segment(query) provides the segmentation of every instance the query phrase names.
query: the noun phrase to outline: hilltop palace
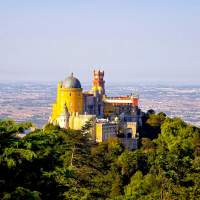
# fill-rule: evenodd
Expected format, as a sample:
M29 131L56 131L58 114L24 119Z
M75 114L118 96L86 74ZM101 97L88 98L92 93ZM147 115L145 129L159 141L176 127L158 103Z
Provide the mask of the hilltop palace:
M132 94L128 96L108 97L105 90L104 72L98 71L93 71L93 85L91 91L83 92L80 81L72 74L67 78L63 81L59 81L57 88L57 97L52 109L52 113L49 119L49 123L60 126L62 128L68 128L72 129L79 130L89 121L92 123L91 134L93 139L97 142L101 142L106 140L110 137L118 137L127 149L133 149L137 148L138 129L141 125L141 112L138 106L139 97Z

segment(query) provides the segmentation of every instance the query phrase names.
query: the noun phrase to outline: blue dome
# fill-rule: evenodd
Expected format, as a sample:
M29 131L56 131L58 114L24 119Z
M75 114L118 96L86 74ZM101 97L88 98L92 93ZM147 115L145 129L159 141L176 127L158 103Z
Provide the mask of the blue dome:
M81 84L79 80L75 77L74 78L73 74L67 78L63 81L63 86L66 88L81 88Z

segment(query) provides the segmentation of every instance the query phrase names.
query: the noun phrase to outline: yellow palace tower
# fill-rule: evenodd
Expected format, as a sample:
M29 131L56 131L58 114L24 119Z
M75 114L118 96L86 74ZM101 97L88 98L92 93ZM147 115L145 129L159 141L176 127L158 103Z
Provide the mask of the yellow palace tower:
M70 115L77 114L82 114L83 112L83 96L81 84L79 80L73 76L73 72L70 76L63 81L64 82L59 81L57 89L57 97L56 101L53 105L53 108L51 118L52 121L56 121L57 118L59 118L60 114L64 112L66 107Z

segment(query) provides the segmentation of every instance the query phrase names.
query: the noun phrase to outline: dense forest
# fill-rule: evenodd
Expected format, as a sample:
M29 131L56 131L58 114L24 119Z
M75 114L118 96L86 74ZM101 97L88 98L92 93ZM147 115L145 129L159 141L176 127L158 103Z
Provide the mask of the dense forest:
M149 110L143 118L143 126L140 132L140 142L139 149L134 151L125 150L121 143L115 138L111 138L106 142L98 144L94 144L88 133L89 123L79 131L61 129L52 125L47 125L42 129L37 129L32 131L22 138L17 135L27 130L32 126L30 122L24 123L17 123L11 120L0 120L0 199L7 200L37 200L41 199L48 200L64 199L91 200L99 199L134 200L157 200L161 199L170 200L191 200L200 199L200 129L191 125L187 124L179 118L169 118L163 113L156 114L153 110Z

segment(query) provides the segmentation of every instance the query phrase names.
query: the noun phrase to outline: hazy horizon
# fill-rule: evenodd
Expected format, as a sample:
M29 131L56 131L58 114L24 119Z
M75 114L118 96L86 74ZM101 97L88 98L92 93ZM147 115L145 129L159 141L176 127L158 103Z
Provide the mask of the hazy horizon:
M72 72L79 78L82 83L91 83L93 69L100 69L105 71L105 79L107 83L141 83L200 84L199 76L200 74L200 28L199 24L200 18L200 1L194 0L187 1L175 0L171 0L157 1L159 0L123 1L88 1L64 1L60 0L56 1L40 1L8 0L0 3L0 82L30 81L39 82L56 82L65 78Z
M200 83L194 83L196 82L190 83L192 82L186 83L187 82L163 81L135 81L131 82L119 81L109 81L109 82L105 80L105 87L116 86L132 86L132 87L141 85L142 86L155 86L174 87L180 87L178 86L185 87L200 87ZM52 80L54 81L48 80L8 80L0 80L0 84L8 85L19 84L19 85L28 84L49 85L57 87L58 81L62 81L65 79L60 79L56 80ZM92 86L92 80L91 78L91 81L85 82L81 82L81 84L83 88L85 87ZM80 79L79 79L80 81L82 80ZM90 77L92 78L92 76Z

